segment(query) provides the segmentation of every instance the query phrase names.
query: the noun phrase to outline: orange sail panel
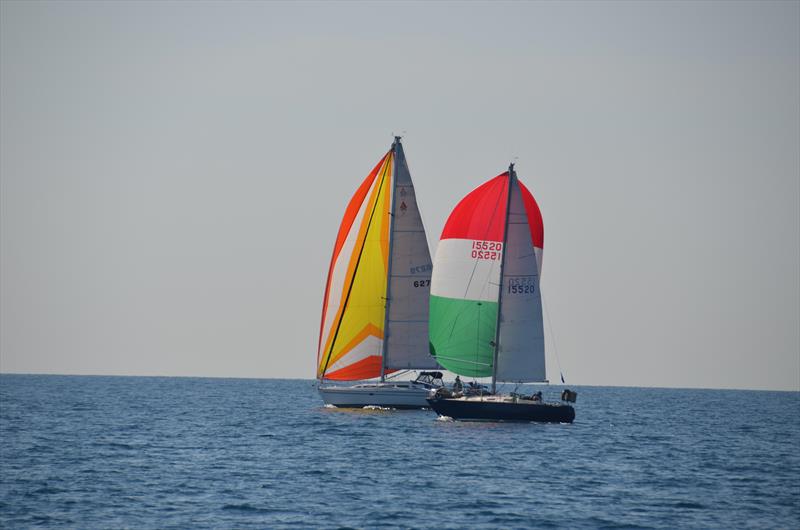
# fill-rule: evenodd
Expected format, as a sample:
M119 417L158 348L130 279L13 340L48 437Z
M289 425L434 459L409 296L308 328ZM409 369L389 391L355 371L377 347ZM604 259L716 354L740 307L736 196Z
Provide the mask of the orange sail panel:
M393 152L389 151L361 184L349 203L339 229L330 265L323 304L318 347L317 377L344 380L362 379L380 376L384 329L389 251L391 195L393 168Z

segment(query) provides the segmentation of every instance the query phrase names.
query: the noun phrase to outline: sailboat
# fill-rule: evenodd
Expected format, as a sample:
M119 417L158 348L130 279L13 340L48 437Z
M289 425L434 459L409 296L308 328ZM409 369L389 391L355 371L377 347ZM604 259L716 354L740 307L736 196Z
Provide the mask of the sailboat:
M339 407L356 407L425 408L428 392L442 386L442 375L428 349L428 312L432 265L428 244L400 137L396 137L391 147L358 188L348 204L337 235L328 273L321 318L317 358L318 390L325 403ZM410 370L423 370L414 381L392 380L389 376ZM330 381L363 381L369 379L379 380L348 386L338 386Z
M428 402L439 415L465 420L573 422L576 410L567 402L574 402L575 392L564 390L561 402L543 403L540 392L527 396L514 393L503 395L497 393L497 381L518 383L546 382L545 352L540 285L543 244L543 225L540 210L532 194L517 177L512 163L509 170L481 185L461 200L447 220L437 249L432 276L429 331L431 353L441 366L457 374L474 378L492 376L491 390L474 392L453 392L443 389L431 393Z

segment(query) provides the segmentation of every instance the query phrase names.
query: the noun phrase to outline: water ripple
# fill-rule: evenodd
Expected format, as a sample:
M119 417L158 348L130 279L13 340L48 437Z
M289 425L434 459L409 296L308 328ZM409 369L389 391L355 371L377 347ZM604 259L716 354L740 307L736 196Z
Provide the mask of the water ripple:
M347 410L324 407L310 381L154 378L31 376L0 376L0 527L273 528L572 528L800 528L800 393L746 392L583 387L575 425L467 423L438 420L432 411Z

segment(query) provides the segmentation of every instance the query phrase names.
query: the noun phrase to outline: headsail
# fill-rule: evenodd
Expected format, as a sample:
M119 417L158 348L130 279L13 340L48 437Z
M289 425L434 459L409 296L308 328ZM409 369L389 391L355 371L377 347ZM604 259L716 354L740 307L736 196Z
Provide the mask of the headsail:
M337 236L331 261L323 306L318 353L318 377L346 380L371 378L380 375L385 312L385 296L388 264L390 184L392 175L393 155L391 151L385 155L360 186L348 205Z
M317 377L338 380L356 380L377 377L394 369L435 367L437 363L427 354L427 322L431 261L426 238L417 206L414 190L400 143L398 138L391 149L370 173L351 199L339 229L330 266L323 305L317 361Z
M430 351L442 366L458 374L476 377L492 376L494 372L495 341L498 337L496 379L511 381L539 381L544 379L544 349L538 279L543 245L543 230L540 212L530 192L516 179L506 172L480 186L465 197L455 208L446 222L436 254L432 279L430 311ZM506 261L501 279L501 266L504 252Z
M477 377L491 376L498 305L498 291L508 180L507 175L503 174L480 186L465 197L455 208L446 222L436 253L432 278L429 333L431 353L443 367L458 374Z

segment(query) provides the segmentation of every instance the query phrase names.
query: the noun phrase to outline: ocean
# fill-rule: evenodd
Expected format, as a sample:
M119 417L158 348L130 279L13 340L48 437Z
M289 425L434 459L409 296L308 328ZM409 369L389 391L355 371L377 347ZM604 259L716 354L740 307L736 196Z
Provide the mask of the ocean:
M8 528L578 528L800 528L800 392L780 392L600 387L578 387L577 421L571 425L447 422L430 411L343 410L324 408L313 381L297 380L13 375L0 375L0 527ZM561 387L545 388L545 398L557 398Z

